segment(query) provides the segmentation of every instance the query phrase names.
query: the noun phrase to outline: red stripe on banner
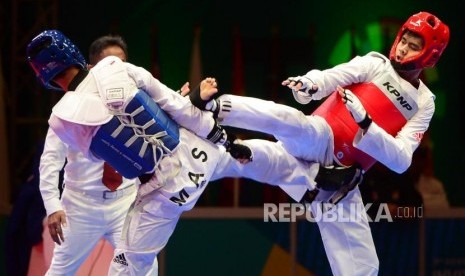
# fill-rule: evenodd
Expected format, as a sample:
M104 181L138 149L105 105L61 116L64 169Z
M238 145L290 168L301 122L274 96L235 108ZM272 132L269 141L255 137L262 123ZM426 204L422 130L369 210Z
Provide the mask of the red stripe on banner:
M201 54L200 44L201 34L201 30L200 26L196 26L194 29L194 33L192 49L191 58L191 63L189 79L190 85L191 88L195 88L201 82L203 78Z
M242 44L239 27L235 26L233 30L233 84L232 88L233 94L243 96L245 95L244 68L243 61L242 48Z

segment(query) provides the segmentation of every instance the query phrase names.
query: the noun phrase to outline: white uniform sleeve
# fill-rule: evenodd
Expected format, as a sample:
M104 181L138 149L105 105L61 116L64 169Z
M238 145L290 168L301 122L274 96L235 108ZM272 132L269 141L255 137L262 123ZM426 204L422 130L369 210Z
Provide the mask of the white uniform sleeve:
M374 52L372 52L364 56L358 56L346 63L343 63L329 69L323 70L311 70L304 76L317 84L318 88L317 92L311 95L311 97L301 92L293 93L296 100L300 103L305 104L309 103L311 99L319 100L329 95L336 90L337 84L343 87L351 84L365 82L366 80L373 79L376 73L382 71L377 68L383 68L387 59L383 56Z
M91 154L89 150L92 139L95 134L99 128L98 126L91 126L74 123L61 119L52 113L52 114L48 122L50 126L61 141L74 150L79 151L83 153L85 157L93 161L100 160Z
M138 67L128 63L126 63L129 76L135 80L137 87L147 92L157 103L163 110L169 114L171 118L177 122L181 126L192 131L201 137L206 138L215 125L211 112L205 112L200 110L193 105L187 97L183 97L153 77L148 71L141 67Z
M389 168L397 173L401 173L407 170L411 163L413 153L419 145L424 133L427 130L435 109L434 101L432 95L425 95L423 98L424 102L422 107L417 112L394 137L389 134L373 122L368 129L366 133L362 135L362 131L360 129L354 140L354 146L359 149L370 155Z
M47 214L47 216L59 210L63 210L60 200L59 181L60 172L65 163L67 148L66 146L53 131L50 127L47 134L44 146L44 150L41 156L39 169L40 175L40 190Z

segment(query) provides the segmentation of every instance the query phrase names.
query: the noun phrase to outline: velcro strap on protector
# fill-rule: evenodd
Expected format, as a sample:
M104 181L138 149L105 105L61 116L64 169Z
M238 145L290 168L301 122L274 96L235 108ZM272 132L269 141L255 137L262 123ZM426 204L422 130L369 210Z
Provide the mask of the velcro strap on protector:
M90 149L95 155L106 161L110 164L121 174L127 178L134 178L154 170L157 164L164 155L169 154L174 150L179 143L179 128L176 122L171 119L156 103L148 94L143 91L139 90L128 103L124 109L124 113L117 114L107 123L101 126L93 138Z

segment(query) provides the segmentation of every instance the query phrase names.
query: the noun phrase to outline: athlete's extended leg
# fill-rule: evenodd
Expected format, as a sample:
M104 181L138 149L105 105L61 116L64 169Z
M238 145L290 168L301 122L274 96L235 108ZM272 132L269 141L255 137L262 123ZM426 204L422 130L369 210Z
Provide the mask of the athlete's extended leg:
M317 180L319 185L325 185L326 188L333 189L326 199L328 200L333 193L338 190L341 186L345 186L358 181L361 175L361 170L355 167L343 169L329 168L322 168L318 163L305 161L294 157L285 149L280 142L273 142L259 139L243 140L240 142L250 148L253 154L253 161L246 164L241 164L227 154L222 157L212 177L213 180L225 177L243 177L252 179L256 181L273 185L278 185L297 202L301 201L304 194L307 192L315 189L315 180Z
M332 164L333 154L333 139L331 130L323 118L316 116L307 116L299 110L285 105L250 97L244 97L232 95L222 95L217 100L219 107L218 120L221 124L271 134L282 143L284 148L291 154L296 157L306 160L317 162L325 166Z
M278 185L286 191L294 200L299 201L307 190L316 188L314 179L318 172L319 164L304 161L294 157L285 150L279 142L257 139L240 141L250 148L253 154L253 161L246 164L241 164L231 157L229 154L225 154L220 160L212 176L212 180L228 177L242 177L252 179L256 181L273 185ZM296 190L296 194L294 197L292 191ZM292 192L287 192L289 188Z

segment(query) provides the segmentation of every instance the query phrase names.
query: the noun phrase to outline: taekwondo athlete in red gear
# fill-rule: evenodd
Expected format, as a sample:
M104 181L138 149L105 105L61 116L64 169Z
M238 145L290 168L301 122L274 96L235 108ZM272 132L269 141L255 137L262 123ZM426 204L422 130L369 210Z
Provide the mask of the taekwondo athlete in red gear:
M423 69L435 65L448 44L450 35L448 26L435 16L427 12L420 12L411 16L400 29L393 44L388 58L378 53L373 52L361 57L356 57L348 62L323 71L312 70L303 76L290 78L282 83L292 89L294 96L299 103L305 104L313 100L318 100L330 95L328 99L313 113L315 117L323 118L330 129L328 138L334 141L333 145L334 161L343 165L360 164L367 170L374 162L378 161L397 173L403 172L410 166L413 152L419 145L424 133L428 128L434 112L434 95L418 77ZM325 248L333 271L336 275L342 275L352 268L356 271L360 267L357 262L376 267L375 255L355 251L345 255L345 261L334 252L347 252L346 243L351 249L356 243L357 233L350 228L358 226L354 224L344 229L334 228L335 231L321 232L324 237L327 233L334 232L326 238ZM327 240L336 236L342 240ZM369 275L361 271L355 275ZM359 194L358 187L353 193ZM307 143L315 142L312 138Z
M312 114L324 117L333 131L335 142L335 161L344 165L350 165L356 162L361 164L366 171L374 162L379 161L392 170L402 174L410 165L413 152L418 146L424 133L428 127L434 111L434 95L418 77L424 68L434 66L447 46L449 39L449 28L431 13L421 12L410 17L401 28L398 33L389 54L389 59L373 52L364 57L357 57L350 62L322 72L315 70L309 72L302 79L307 79L317 86L317 91L311 95L293 90L296 99L301 103L307 103L312 99L320 99L329 95L328 91L333 90L335 84L347 88L351 99L354 94L359 101L341 101L340 97L344 95L343 89L338 93L333 94ZM366 123L370 123L370 116L373 123L361 128L355 123L361 123L365 117L356 122L350 117L351 108L358 103L362 103L362 108L366 110ZM406 30L419 35L423 41L423 46L410 42L415 41ZM371 63L364 60L379 59L377 63ZM349 112L344 111L343 102L347 105ZM359 69L357 74L352 71L354 67ZM367 133L362 133L361 129L366 129ZM357 113L365 114L362 110Z
M59 31L43 31L28 44L28 59L39 80L45 87L67 91L64 96L53 109L49 124L61 140L71 148L82 152L90 159L102 158L116 168L122 175L145 178L145 174L154 172L149 179L140 185L134 206L130 210L123 229L122 240L118 243L110 270L109 275L144 275L149 271L159 252L163 249L174 230L180 215L194 206L213 174L217 177L234 176L249 176L255 180L277 185L283 183L291 185L313 185L314 181L308 171L312 163L298 160L272 142L265 141L256 147L252 140L249 147L240 144L226 144L222 129L216 124L210 112L204 112L192 106L189 100L162 84L144 69L122 61L116 57L106 57L88 72L76 59L80 54L76 46ZM217 89L212 81L201 82L202 89ZM232 155L239 160L258 160L244 164L234 159ZM258 170L263 163L270 171ZM226 148L214 143L224 143ZM189 129L179 126L184 124Z
M371 52L364 56L355 58L348 62L323 71L313 70L302 76L288 78L282 84L291 88L295 98L299 103L306 104L313 100L318 100L331 95L314 114L307 116L296 109L269 101L232 95L223 95L205 105L207 109L213 111L222 125L237 127L272 134L292 156L306 160L315 161L326 166L336 164L347 166L360 163L367 170L375 160L380 162L396 172L403 172L410 166L413 151L417 148L434 112L434 95L419 78L422 69L435 65L449 41L449 28L435 16L426 12L421 12L410 17L401 28L393 44L389 59L377 52ZM360 212L360 220L342 223L318 221L318 224L332 270L335 275L346 275L349 270L351 275L377 275L379 264L367 219L365 209ZM319 185L316 201L342 202L345 218L350 215L350 204L363 204L358 186L347 195L347 187L343 187L335 193L323 185ZM300 200L309 188L302 185L300 190L298 186L281 186L294 200ZM205 102L209 97L201 97Z

